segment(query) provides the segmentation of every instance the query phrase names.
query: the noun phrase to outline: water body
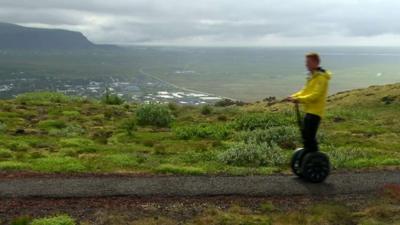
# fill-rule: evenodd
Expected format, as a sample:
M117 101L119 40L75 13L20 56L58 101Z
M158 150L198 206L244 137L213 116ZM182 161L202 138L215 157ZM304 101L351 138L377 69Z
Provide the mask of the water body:
M268 96L283 97L297 90L304 84L307 73L304 64L304 55L308 52L319 52L322 58L322 66L333 73L330 89L330 93L351 89L396 82L400 82L400 48L356 47L335 47L315 48L298 47L294 48L166 48L162 51L158 50L163 54L176 55L175 62L164 66L149 68L147 70L172 83L190 88L233 98L251 101L258 100ZM185 73L181 71L190 71Z

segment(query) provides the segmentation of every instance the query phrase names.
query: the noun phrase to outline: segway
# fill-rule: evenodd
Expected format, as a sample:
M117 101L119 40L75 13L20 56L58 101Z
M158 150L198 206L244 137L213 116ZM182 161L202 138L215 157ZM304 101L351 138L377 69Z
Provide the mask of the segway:
M313 183L319 183L324 181L328 176L330 172L330 164L329 159L327 155L321 152L306 152L304 148L300 148L295 150L291 160L291 168L294 174L301 178ZM299 106L296 102L295 109L298 125L301 133L302 132L303 126L302 119L300 113Z

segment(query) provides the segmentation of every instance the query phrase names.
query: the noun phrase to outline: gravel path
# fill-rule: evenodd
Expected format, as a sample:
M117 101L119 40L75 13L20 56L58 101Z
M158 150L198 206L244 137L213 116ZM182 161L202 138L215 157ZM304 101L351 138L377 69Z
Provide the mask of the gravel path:
M356 194L370 193L381 190L386 185L393 184L400 185L400 171L380 171L377 172L332 174L324 183L318 184L307 183L295 177L279 175L267 176L170 176L135 177L133 176L109 177L56 177L10 178L0 178L0 198L17 197L95 197L118 196L214 196L229 195L262 196L325 195Z

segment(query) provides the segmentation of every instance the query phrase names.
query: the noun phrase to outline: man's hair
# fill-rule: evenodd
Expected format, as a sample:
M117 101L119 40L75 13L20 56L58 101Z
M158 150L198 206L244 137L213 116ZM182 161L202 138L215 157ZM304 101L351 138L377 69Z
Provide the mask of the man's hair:
M315 61L319 64L320 62L320 57L318 53L312 52L307 54L306 53L306 57L311 59Z

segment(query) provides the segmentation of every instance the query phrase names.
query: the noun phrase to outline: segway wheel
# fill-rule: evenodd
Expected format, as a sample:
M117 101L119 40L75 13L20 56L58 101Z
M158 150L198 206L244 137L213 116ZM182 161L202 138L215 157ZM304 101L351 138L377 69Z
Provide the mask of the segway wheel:
M303 154L304 150L303 148L298 148L300 149L295 150L293 156L292 154L291 163L291 168L293 173L299 177L300 177L304 176L302 174L301 167L301 163L300 159L302 154Z
M319 152L312 152L307 154L306 154L303 159L302 166L302 174L305 179L313 183L319 183L324 181L328 176L330 172L330 164L328 156L323 153Z

